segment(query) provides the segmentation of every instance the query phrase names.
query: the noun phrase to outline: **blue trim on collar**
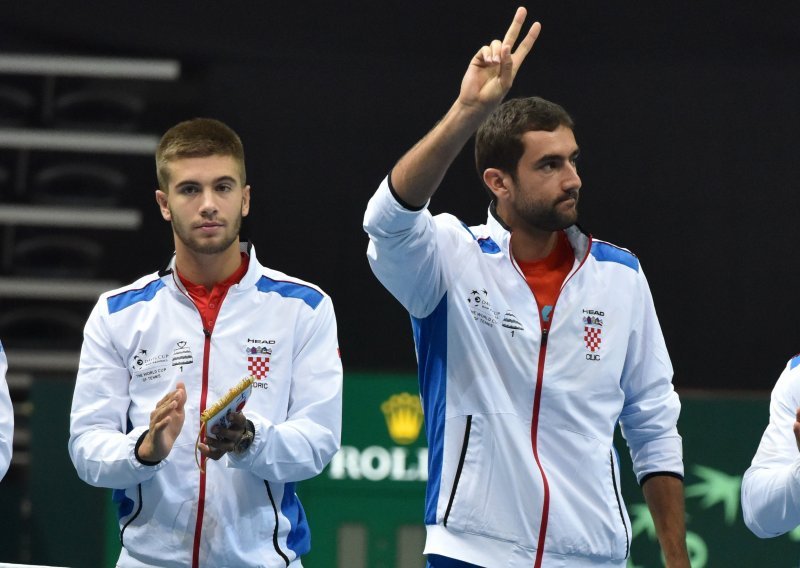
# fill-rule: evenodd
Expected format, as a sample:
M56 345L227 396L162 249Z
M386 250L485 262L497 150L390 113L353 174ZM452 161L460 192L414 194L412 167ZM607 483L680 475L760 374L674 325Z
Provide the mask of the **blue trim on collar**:
M134 304L143 301L149 301L153 299L159 290L166 287L162 280L158 279L151 282L139 289L133 290L129 290L107 298L107 303L109 314L112 314L121 311Z
M798 354L793 357L790 361L790 369L793 369L799 365L800 365L800 354Z
M462 221L461 224L478 244L482 251L483 252L489 254L496 254L501 252L501 249L491 237L485 237L477 238L468 226Z
M467 224L462 221L460 221L461 224L464 229L471 235L474 240L478 240L477 239L474 234L471 230Z
M639 273L639 259L631 252L602 241L592 241L591 253L597 261L605 261L614 262L628 267Z
M315 310L323 298L323 294L317 290L309 286L293 282L274 280L266 276L262 276L256 284L256 288L260 291L266 293L273 292L277 293L283 297L299 299L303 301L310 307Z
M501 252L501 249L491 237L485 237L483 238L477 239L478 244L483 252L489 254L496 254Z

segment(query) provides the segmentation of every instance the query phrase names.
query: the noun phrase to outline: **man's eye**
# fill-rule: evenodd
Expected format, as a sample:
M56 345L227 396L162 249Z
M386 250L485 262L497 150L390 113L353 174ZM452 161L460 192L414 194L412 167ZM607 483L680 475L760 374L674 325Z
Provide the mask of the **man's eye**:
M217 186L217 190L223 192L227 192L232 190L233 188L231 185L227 184L221 184Z
M195 186L182 186L180 189L180 193L187 195L193 194L198 192L199 188Z

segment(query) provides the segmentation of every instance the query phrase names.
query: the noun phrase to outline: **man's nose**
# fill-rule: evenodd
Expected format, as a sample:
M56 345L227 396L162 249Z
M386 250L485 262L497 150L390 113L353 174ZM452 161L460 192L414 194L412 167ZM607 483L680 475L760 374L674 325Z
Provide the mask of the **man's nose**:
M579 189L582 185L582 181L577 171L577 166L570 162L565 169L566 173L562 182L562 190L567 191Z
M202 192L201 197L200 212L205 215L212 214L216 212L218 207L216 201L216 195L212 188L204 188Z

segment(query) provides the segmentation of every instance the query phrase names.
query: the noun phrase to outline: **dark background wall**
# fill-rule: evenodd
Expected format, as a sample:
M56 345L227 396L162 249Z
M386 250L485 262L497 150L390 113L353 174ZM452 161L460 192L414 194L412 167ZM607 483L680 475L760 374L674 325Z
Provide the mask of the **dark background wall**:
M582 179L581 224L596 236L629 248L639 255L649 279L675 368L677 388L769 389L788 358L800 350L795 293L799 272L794 256L798 240L796 131L800 125L800 40L797 2L592 2L569 0L528 5L531 16L543 22L543 33L512 88L511 96L539 95L562 103L576 117ZM7 6L0 27L1 51L176 58L183 66L181 84L154 92L163 110L148 126L156 133L192 115L214 115L232 125L244 139L255 206L242 232L253 240L264 263L319 284L334 298L344 363L350 370L412 370L415 363L407 315L371 275L365 257L367 239L360 226L366 200L397 158L434 124L452 102L469 59L482 44L503 34L514 12L514 2L382 2L367 3L193 2L61 3L32 0ZM160 267L171 251L171 233L159 217L151 194L155 183L151 164L143 162L138 176L145 180L128 198L146 212L145 230L136 242L125 241L107 274L125 281ZM485 219L486 199L471 164L471 144L457 161L430 207L435 212L450 211L472 225Z

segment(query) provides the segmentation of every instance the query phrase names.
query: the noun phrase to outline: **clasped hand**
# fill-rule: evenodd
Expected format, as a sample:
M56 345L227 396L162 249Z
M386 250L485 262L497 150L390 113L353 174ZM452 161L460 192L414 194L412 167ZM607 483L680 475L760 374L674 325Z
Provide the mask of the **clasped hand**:
M174 390L163 397L157 404L155 409L151 411L149 429L138 449L139 458L148 462L158 462L166 458L171 451L182 429L185 419L185 405L187 398L185 383L179 382ZM245 432L247 422L243 412L229 413L230 428L215 427L213 434L217 438L207 437L198 444L198 449L203 456L210 459L218 460L228 452L233 451Z
M230 412L227 417L230 424L230 428L223 428L218 425L215 426L212 432L216 438L206 436L204 441L201 441L198 445L198 449L203 456L209 459L217 460L227 453L235 451L237 445L244 435L247 424L244 414L240 412Z

